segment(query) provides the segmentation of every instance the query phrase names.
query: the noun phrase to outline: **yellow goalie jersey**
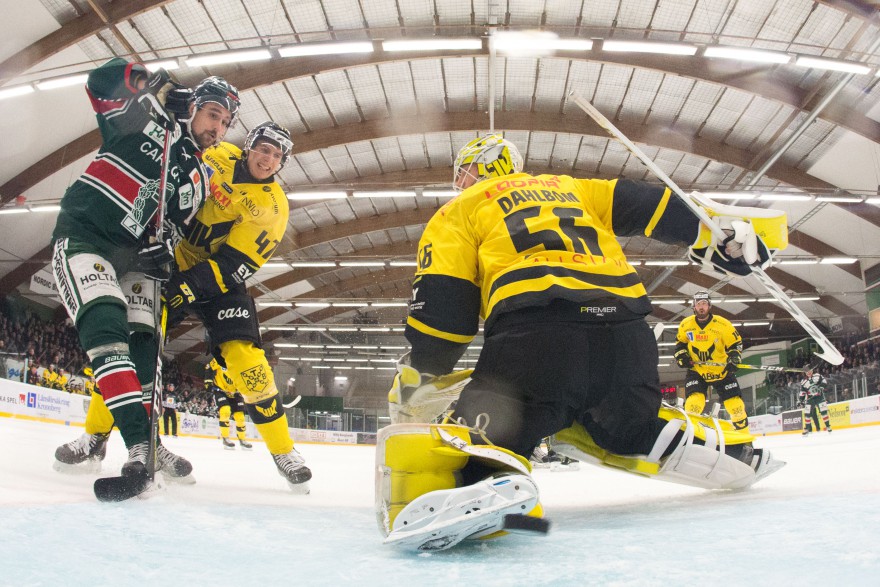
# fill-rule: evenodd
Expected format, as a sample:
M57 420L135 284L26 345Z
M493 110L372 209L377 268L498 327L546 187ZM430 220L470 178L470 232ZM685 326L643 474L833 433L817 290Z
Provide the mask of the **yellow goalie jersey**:
M629 265L617 238L640 234L671 243L693 243L700 222L664 187L631 180L599 180L550 175L531 176L522 172L479 182L443 206L428 223L419 244L418 263L405 336L422 353L445 357L431 368L438 370L451 366L477 332L479 317L485 318L487 333L496 317L512 310L545 306L557 299L580 304L599 300L597 306L618 305L617 315L644 316L652 311L647 293L633 266ZM585 305L580 311L595 309Z
M698 323L695 316L690 316L681 321L678 329L677 338L678 347L686 347L694 364L693 370L697 372L705 381L714 381L724 378L725 366L698 365L702 362L727 363L729 355L734 355L738 363L741 356L743 345L741 337L735 327L727 319L713 314L711 320L702 328Z
M243 285L245 280L253 275L272 255L283 238L289 215L288 200L280 187L272 178L262 183L244 183L241 178L247 176L240 148L226 142L206 150L203 157L210 175L210 195L174 252L181 271L196 268L199 289L210 298Z

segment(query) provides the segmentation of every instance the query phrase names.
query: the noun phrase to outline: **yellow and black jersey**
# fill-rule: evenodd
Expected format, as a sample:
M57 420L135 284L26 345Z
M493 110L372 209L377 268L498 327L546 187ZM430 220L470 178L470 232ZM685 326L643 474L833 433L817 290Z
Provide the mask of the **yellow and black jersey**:
M704 324L699 323L695 316L687 317L680 323L677 334L677 350L686 348L694 364L693 370L697 372L705 381L712 381L721 379L726 375L724 366L700 365L699 363L708 362L725 364L729 362L740 363L743 346L742 339L735 327L725 318L710 313L710 319Z
M617 307L628 315L644 316L652 311L646 292L634 268L627 261L617 238L642 234L670 243L691 244L697 236L699 221L678 199L670 199L670 191L664 187L630 180L593 180L551 175L532 176L522 173L478 182L442 207L430 220L419 243L418 262L406 332L414 349L434 347L432 351L447 357L433 369L455 365L456 355L476 334L480 317L485 318L487 333L498 316L521 309L544 307L558 300L580 304L589 311Z
M206 388L212 391L221 391L230 398L234 396L237 392L236 388L233 381L216 362L213 358L205 367L205 372L204 381Z
M250 178L238 147L225 142L205 151L203 157L210 175L210 196L195 217L175 251L176 260L180 269L187 272L190 285L196 287L198 298L209 298L241 286L270 258L283 238L289 216L289 203L281 187L271 178L261 183Z

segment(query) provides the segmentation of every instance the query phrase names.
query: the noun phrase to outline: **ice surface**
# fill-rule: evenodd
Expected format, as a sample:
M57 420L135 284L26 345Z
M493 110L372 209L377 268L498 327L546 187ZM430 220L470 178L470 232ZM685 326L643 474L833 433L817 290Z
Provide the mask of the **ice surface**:
M544 538L518 535L485 542L466 543L450 551L417 555L383 547L373 512L374 447L298 444L314 474L310 496L290 494L261 442L248 452L223 450L219 440L187 437L165 439L167 447L193 461L196 486L171 486L159 497L116 504L97 503L91 490L95 475L63 475L51 469L55 447L80 435L83 429L0 417L0 585L142 586L147 585L303 585L487 586L586 585L879 585L880 573L880 426L758 439L789 466L742 492L713 492L654 481L586 465L573 472L535 471L552 532ZM120 438L113 433L102 475L116 474L126 455Z

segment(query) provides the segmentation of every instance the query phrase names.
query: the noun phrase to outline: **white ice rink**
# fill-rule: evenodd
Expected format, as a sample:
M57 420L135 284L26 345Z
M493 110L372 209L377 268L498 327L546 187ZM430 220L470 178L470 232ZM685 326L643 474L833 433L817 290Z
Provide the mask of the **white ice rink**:
M160 497L117 504L98 504L91 491L94 475L61 475L51 469L55 447L79 435L83 429L0 417L0 585L113 586L389 585L404 586L633 585L880 585L880 426L815 433L811 436L787 435L759 439L758 445L771 448L789 466L743 492L711 492L658 482L587 466L573 472L535 471L546 513L554 524L548 537L510 536L498 540L465 544L446 552L417 555L382 546L373 511L373 446L299 445L314 474L308 497L290 494L261 442L251 452L222 450L218 439L170 438L166 445L193 461L196 486L172 486ZM116 474L126 455L118 432L111 439L103 474Z

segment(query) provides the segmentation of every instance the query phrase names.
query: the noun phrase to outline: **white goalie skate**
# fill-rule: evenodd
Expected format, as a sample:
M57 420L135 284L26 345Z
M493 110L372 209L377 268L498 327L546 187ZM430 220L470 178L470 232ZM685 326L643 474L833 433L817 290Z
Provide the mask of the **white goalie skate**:
M430 492L409 503L397 516L384 544L422 551L445 550L466 539L474 539L487 536L505 528L505 516L512 514L523 515L531 511L538 503L538 489L530 477L522 474L501 473L475 484L464 487ZM544 520L535 517L534 522L547 524Z

